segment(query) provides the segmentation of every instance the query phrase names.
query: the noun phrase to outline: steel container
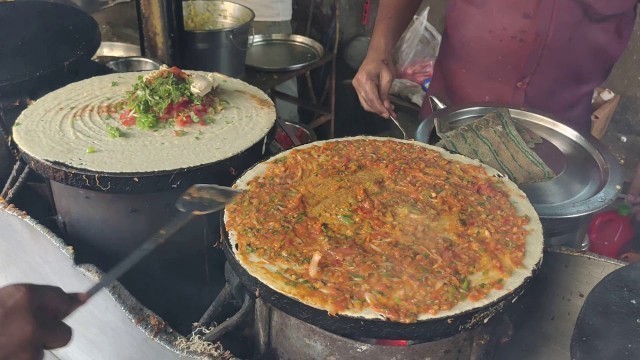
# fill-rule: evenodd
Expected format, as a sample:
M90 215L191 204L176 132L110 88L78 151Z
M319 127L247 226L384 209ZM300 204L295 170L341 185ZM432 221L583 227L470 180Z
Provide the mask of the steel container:
M184 31L182 32L179 47L179 60L182 67L187 69L218 72L236 78L243 78L245 71L245 62L251 25L255 16L252 10L247 7L229 1L204 1L184 1L182 6Z

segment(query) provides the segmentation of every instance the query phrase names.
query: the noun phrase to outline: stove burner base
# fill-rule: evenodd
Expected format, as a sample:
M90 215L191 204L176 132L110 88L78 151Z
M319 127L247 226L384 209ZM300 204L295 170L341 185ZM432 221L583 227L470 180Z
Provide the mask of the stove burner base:
M456 359L491 359L496 342L491 340L492 325L483 326L471 331L466 331L452 337L436 341L423 343L416 343L406 346L385 346L354 340L336 335L304 322L270 306L259 299L256 303L255 321L258 347L257 351L262 354L268 353L278 359L286 360L303 359L352 359L359 358L371 360L404 359L411 360L416 359L439 359L443 360Z

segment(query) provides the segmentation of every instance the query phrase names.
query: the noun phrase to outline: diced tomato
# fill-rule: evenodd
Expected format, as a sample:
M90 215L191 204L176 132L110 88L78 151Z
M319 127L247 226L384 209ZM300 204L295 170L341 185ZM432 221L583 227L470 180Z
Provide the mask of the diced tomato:
M132 126L136 124L136 120L135 117L131 116L131 112L132 111L129 110L122 112L119 117L119 119L122 125L127 127Z
M206 107L202 105L193 105L192 108L192 110L197 117L201 119L208 113L206 112L208 112Z
M179 78L186 79L188 76L185 72L180 69L180 68L174 66L168 69L168 71L172 73L175 76Z
M176 125L182 127L190 125L194 123L193 120L190 115L186 114L187 115L178 115L176 118Z

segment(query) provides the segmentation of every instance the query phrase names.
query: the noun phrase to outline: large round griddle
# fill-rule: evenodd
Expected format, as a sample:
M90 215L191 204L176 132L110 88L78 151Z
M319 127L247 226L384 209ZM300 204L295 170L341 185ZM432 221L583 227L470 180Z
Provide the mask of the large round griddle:
M615 359L640 359L640 262L620 268L611 273L598 283L588 295L578 316L571 341L571 358L576 360Z
M10 2L0 2L0 31L3 35L0 39L0 95L23 93L34 89L36 81L55 81L56 76L62 76L70 66L80 60L89 60L98 48L100 43L100 33L97 23L92 17L75 7L42 1L14 1Z
M329 315L327 311L314 308L275 290L248 272L236 256L226 226L225 226L224 211L221 215L221 233L225 254L231 268L252 296L259 297L271 305L291 316L338 335L353 338L430 341L434 341L452 336L466 330L472 329L487 322L492 317L516 301L528 287L530 281L537 273L542 260L542 256L531 270L531 274L509 292L484 306L476 307L450 316L442 317L410 323L403 323L374 319L341 315Z
M264 156L264 141L268 142L273 136L276 128L272 128L267 135L267 139L256 143L240 153L226 159L217 162L189 168L184 168L167 171L136 173L105 173L72 167L65 164L38 159L29 155L25 152L21 152L21 156L29 167L50 180L73 187L108 193L148 193L180 188L185 188L195 183L208 183L213 182L221 184L231 183L242 172Z
M220 121L218 129L211 132L212 136L203 140L184 143L173 142L171 147L161 146L165 138L173 138L169 129L163 129L163 136L156 136L154 132L148 131L142 136L115 142L109 139L105 130L106 124L119 124L113 116L105 120L100 113L102 107L122 97L124 92L143 72L96 77L72 84L48 94L34 103L21 114L14 126L13 138L19 149L22 158L33 170L51 180L64 185L106 193L148 193L183 188L198 182L207 183L231 184L237 176L264 156L267 142L274 132L275 109L266 95L238 80L222 77L222 82L229 82L228 91L247 88L247 95L242 96L249 115L258 101L263 100L270 102L260 109L262 118L257 120L240 112L242 121L236 121L237 129ZM169 164L167 158L155 155L155 166L149 166L150 156L174 150L184 152L190 150L204 157L189 160L178 156ZM100 149L100 143L105 150L97 153L103 158L93 158L85 167L81 159L91 157L83 147L96 145ZM79 142L73 143L83 131L88 134ZM44 142L50 145L43 150L39 145ZM80 123L78 131L72 125ZM136 145L135 139L145 139ZM66 127L71 131L59 130ZM111 160L110 166L104 164ZM122 149L135 151L118 151Z

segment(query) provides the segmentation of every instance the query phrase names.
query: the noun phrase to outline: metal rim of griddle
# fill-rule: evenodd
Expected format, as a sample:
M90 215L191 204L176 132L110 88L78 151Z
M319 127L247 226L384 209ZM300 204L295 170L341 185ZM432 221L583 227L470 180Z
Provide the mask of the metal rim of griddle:
M572 218L594 213L607 207L616 199L618 192L622 189L623 179L622 170L618 161L602 143L589 134L581 134L569 127L554 120L552 116L541 112L522 107L517 108L493 104L483 104L465 106L449 107L436 111L421 122L416 132L416 140L421 142L428 143L432 134L435 122L450 119L465 124L472 120L464 121L470 118L483 116L499 108L507 108L515 119L528 121L552 129L557 133L581 145L594 159L600 165L599 172L604 183L595 194L586 199L573 202L565 202L557 204L537 204L532 200L532 204L541 219L552 218ZM523 188L523 192L527 193L527 189Z
M35 81L45 83L55 81L77 62L90 59L99 47L101 38L98 24L90 15L75 7L57 3L33 1L0 2L0 12L13 11L18 18L20 14L46 13L47 18L54 18L55 22L72 30L74 26L78 29L74 34L80 40L75 49L63 58L58 59L42 56L50 60L48 64L36 69L30 69L21 62L18 68L27 69L21 72L14 71L13 78L3 80L0 84L0 94L19 94L34 91ZM47 49L47 46L56 46L50 40L45 44L25 44L25 47L33 46L33 50L24 51L32 55L25 57L19 56L20 61L24 61L39 55L37 49ZM28 26L37 28L49 38L56 35L54 31L41 24L31 24L25 20ZM19 45L18 40L11 36L12 41ZM12 31L20 33L20 29Z
M501 312L510 304L514 303L526 290L531 280L538 272L542 259L534 267L531 275L524 279L522 283L510 292L486 305L468 310L451 316L408 323L393 322L379 319L370 319L341 315L332 316L326 311L312 307L279 292L273 289L249 273L236 258L224 222L224 212L221 212L221 231L224 251L229 264L240 280L253 296L259 297L266 302L289 315L332 333L349 338L368 338L373 339L434 341L446 338L477 327L485 323L492 317Z
M199 182L209 182L212 175L233 177L233 181L245 169L255 164L258 152L260 158L266 154L266 144L273 138L275 131L275 123L267 134L258 141L239 153L217 162L179 169L154 172L128 173L108 173L76 168L64 164L38 159L22 151L20 155L31 169L52 181L79 188L107 193L149 193L184 188Z
M297 70L313 63L321 59L324 54L324 49L322 45L316 41L308 37L294 34L290 35L286 34L262 34L258 35L249 36L249 45L247 51L247 59L245 64L250 67L255 69L267 71L290 71ZM313 53L314 57L307 59L292 59L289 65L279 67L269 66L260 62L256 63L250 62L250 53L263 45L267 47L273 44L287 44L291 46L303 47L309 51L309 53Z

